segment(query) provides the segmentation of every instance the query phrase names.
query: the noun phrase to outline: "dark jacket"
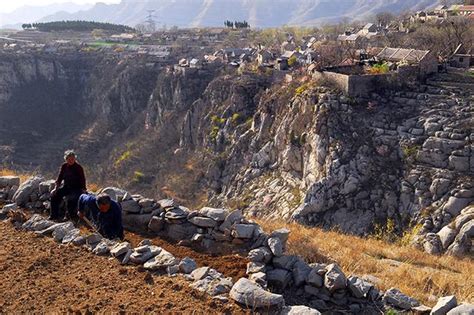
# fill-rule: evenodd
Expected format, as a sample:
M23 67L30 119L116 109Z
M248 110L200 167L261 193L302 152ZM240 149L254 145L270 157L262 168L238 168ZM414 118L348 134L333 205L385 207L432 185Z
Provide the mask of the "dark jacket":
M64 180L64 187L69 189L86 191L86 181L83 169L81 165L76 162L72 166L65 163L61 166L60 171L58 177L56 181L56 186L59 187Z
M113 239L117 238L124 239L124 233L122 223L122 210L120 204L112 200L111 202L110 209L105 213L100 211L97 205L96 201L96 197L93 195L83 194L79 197L78 206L78 211L87 215L89 215L92 220L95 224L100 234L109 239ZM85 213L87 209L90 213Z

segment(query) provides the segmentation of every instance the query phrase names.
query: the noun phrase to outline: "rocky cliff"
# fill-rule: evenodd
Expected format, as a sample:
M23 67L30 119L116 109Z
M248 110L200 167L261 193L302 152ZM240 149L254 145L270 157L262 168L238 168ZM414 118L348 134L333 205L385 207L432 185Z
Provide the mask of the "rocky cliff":
M388 90L365 99L351 99L312 80L283 83L268 75L252 73L241 74L226 69L207 69L184 72L134 61L103 59L89 56L75 68L66 60L49 61L44 57L30 58L28 62L2 59L0 111L0 122L3 146L11 151L9 161L25 164L18 151L35 157L37 150L52 161L60 159L60 150L69 146L77 148L90 178L95 181L123 185L130 189L140 189L158 197L168 196L194 207L207 198L214 205L241 208L254 215L294 219L306 224L338 228L343 231L363 235L373 232L375 228L394 226L393 233L401 234L408 228L416 227L419 244L432 253L446 251L456 254L469 253L472 234L472 211L464 209L472 202L474 195L472 184L474 161L472 157L473 126L472 85L469 79L446 76L402 90ZM22 141L17 126L29 131L28 140L37 132L34 147ZM44 116L31 115L32 107ZM48 143L57 145L45 151Z

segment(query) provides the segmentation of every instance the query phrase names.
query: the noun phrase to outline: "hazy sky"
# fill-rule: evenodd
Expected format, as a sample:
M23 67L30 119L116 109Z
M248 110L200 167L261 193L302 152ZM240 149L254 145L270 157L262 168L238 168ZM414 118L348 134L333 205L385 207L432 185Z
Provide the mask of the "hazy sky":
M25 5L36 6L41 6L56 3L64 3L71 2L79 4L87 4L99 2L110 3L117 3L121 0L0 0L0 12L6 13L14 10L15 9Z

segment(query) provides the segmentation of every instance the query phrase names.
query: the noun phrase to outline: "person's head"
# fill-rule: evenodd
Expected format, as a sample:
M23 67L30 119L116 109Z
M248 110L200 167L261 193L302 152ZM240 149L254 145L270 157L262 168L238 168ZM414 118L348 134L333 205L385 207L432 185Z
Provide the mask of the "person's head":
M73 165L76 161L76 155L74 151L72 150L67 150L64 154L64 159L68 165Z
M111 198L108 194L104 193L102 193L98 195L96 200L97 204L98 207L100 211L105 213L106 212L110 209L111 202Z

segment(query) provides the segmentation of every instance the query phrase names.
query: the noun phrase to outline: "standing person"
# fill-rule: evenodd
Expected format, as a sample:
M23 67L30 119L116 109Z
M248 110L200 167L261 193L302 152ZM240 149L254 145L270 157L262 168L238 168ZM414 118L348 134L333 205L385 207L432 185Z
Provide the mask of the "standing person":
M57 178L55 187L51 193L51 209L50 220L58 220L62 219L64 214L60 210L60 205L63 198L66 197L67 212L71 220L77 220L76 212L78 199L81 194L87 192L86 185L86 181L83 168L76 160L76 154L71 149L65 152L64 157L65 163L61 166L59 174Z
M111 199L108 194L103 193L96 196L88 194L83 194L79 197L78 206L78 217L86 217L92 220L99 233L106 238L110 239L114 239L118 238L123 240L124 236L122 221L122 210L119 203Z

